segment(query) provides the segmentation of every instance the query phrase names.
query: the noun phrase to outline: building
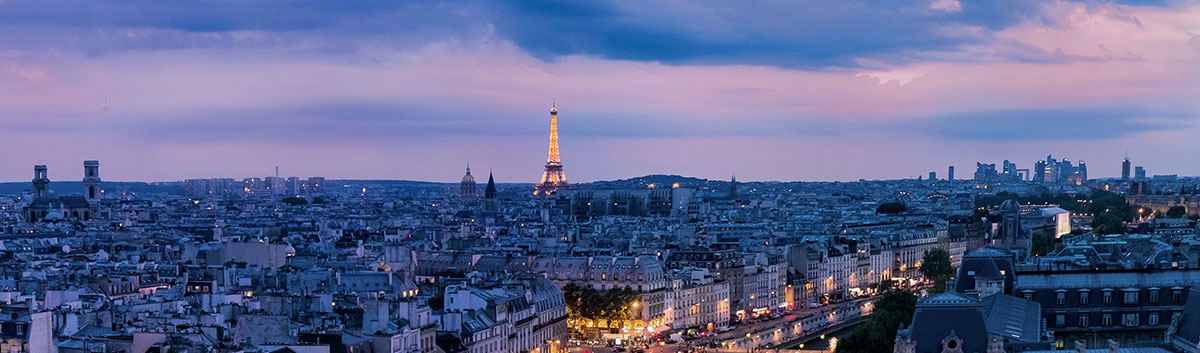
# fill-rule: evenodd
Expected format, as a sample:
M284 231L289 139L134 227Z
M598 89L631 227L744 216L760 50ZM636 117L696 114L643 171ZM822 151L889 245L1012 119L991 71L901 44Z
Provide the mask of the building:
M478 189L474 177L472 176L470 168L468 163L466 170L466 174L462 177L460 184L459 197L461 201L468 204L472 204L478 201Z
M1127 156L1122 162L1121 168L1122 168L1121 180L1129 180L1131 175L1130 173L1130 169L1131 165L1130 161Z
M1021 210L1019 205L1013 200L1006 200L999 206L1000 219L999 226L992 242L992 246L1001 249L1012 252L1016 255L1017 261L1022 261L1031 254L1032 241L1029 234L1021 228Z
M1043 341L1046 335L1037 316L1039 309L1038 303L1000 294L981 298L951 293L944 293L919 298L910 327L898 329L894 349L895 353L1002 353L1050 348Z
M100 214L99 199L102 193L100 189L99 166L98 161L85 161L84 165L85 175L83 180L85 188L81 196L52 196L49 189L48 168L44 165L35 165L35 175L32 181L34 189L33 200L23 208L22 215L27 222L53 222L66 221L71 222L80 221L84 222L99 218Z
M1053 270L1018 272L1014 295L1040 303L1042 317L1047 327L1055 332L1056 346L1060 347L1079 339L1090 346L1101 345L1111 339L1123 345L1138 342L1157 342L1162 340L1174 315L1183 311L1194 283L1200 282L1200 269L1184 269L1148 270L1144 269L1116 270L1081 270L1075 271Z

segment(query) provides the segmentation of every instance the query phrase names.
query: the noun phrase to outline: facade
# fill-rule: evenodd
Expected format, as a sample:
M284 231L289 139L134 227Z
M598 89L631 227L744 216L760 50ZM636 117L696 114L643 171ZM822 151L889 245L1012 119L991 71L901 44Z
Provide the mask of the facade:
M22 209L22 217L29 222L85 222L102 217L99 200L103 192L100 188L99 167L99 161L84 161L83 196L52 196L49 187L48 168L44 165L38 165L34 167L35 174L32 182L34 191L33 200Z
M1061 347L1080 339L1090 346L1101 345L1111 339L1124 345L1136 342L1160 341L1166 332L1173 316L1182 312L1191 292L1192 284L1200 280L1200 269L1160 270L1138 270L1049 271L1019 272L1013 295L1037 302L1041 305L1041 315L1047 327L1055 332L1056 345Z

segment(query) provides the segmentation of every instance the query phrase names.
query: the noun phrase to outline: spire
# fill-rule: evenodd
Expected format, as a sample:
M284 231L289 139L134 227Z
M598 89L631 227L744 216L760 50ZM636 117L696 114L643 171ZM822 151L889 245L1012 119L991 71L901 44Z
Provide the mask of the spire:
M493 172L489 171L489 176L488 181L485 188L485 199L494 199L496 195L497 191L492 173Z
M557 112L556 103L552 103L552 108L550 109L551 119L548 154L547 162L541 180L535 189L535 194L548 194L567 189L568 186L561 162L559 151L557 127Z

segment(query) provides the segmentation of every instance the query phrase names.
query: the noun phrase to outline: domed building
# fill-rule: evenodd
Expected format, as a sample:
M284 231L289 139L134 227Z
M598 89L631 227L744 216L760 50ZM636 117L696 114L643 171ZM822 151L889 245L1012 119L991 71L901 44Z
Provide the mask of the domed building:
M460 183L460 198L464 203L473 204L478 200L478 192L476 182L472 175L469 164L466 169L466 173L463 177Z
M1006 200L999 207L998 211L1000 218L999 226L997 232L993 236L992 243L993 247L1011 252L1015 255L1018 262L1022 261L1031 254L1032 238L1028 231L1021 229L1021 209L1017 202L1013 200Z

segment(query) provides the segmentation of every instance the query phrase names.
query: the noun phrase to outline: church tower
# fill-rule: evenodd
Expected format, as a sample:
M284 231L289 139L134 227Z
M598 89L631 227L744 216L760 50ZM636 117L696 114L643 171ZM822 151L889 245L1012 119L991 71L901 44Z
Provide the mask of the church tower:
M492 173L489 171L489 177L486 185L484 199L495 199L497 191Z
M482 200L483 211L487 213L495 213L497 209L497 202L496 198L497 194L497 190L492 173L489 172L489 177L485 189L483 202Z
M32 181L34 188L34 199L45 197L49 197L48 184L50 182L47 175L47 167L44 165L35 165L34 169L35 175Z
M95 160L84 161L84 176L83 183L85 188L84 193L85 199L90 203L96 203L100 198L100 184L101 180L99 176L99 162Z
M558 111L555 105L550 109L551 119L548 159L540 182L536 185L534 195L547 195L555 193L559 191L569 189L559 154L557 126L557 115Z

